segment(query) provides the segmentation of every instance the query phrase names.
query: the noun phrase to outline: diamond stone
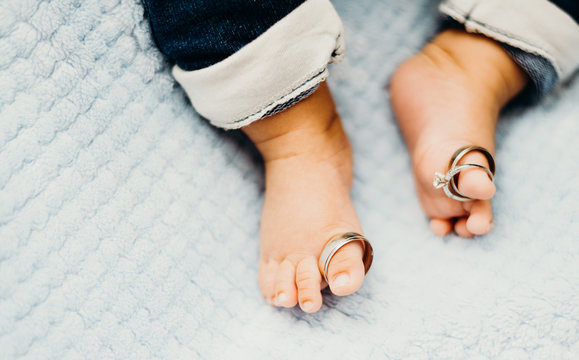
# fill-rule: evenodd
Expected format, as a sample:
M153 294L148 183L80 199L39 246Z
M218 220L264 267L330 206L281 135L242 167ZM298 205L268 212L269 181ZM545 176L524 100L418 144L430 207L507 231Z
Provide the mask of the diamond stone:
M443 174L436 172L434 176L433 183L433 185L435 189L439 189L442 188L447 185L447 181L444 176Z

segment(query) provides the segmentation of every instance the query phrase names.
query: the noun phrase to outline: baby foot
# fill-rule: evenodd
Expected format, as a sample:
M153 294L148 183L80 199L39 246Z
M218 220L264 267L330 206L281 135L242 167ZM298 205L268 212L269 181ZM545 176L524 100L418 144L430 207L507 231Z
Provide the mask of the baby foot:
M316 92L296 105L276 115L249 125L244 130L254 142L264 158L266 173L266 191L261 222L259 284L264 298L272 305L282 307L293 307L298 303L304 312L314 312L319 310L322 304L321 289L327 285L323 280L318 267L318 258L328 240L338 234L352 231L361 233L361 227L350 198L350 190L352 182L352 156L350 146L334 106L329 90L325 84L321 84ZM352 242L341 248L331 260L328 271L330 290L336 295L342 296L351 294L359 289L364 280L365 270L362 260L363 250L360 242Z
M527 78L499 45L484 37L456 30L446 30L440 34L418 54L405 62L397 69L390 82L391 103L412 159L416 190L424 211L429 218L432 231L441 236L453 231L464 237L486 234L492 229L492 212L490 200L495 192L495 186L485 171L480 169L470 169L460 172L457 185L461 193L475 200L462 202L448 198L442 190L433 188L433 177L435 172L446 173L450 158L458 148L471 145L482 146L494 155L495 145L494 138L498 115L501 108L525 86ZM478 152L469 152L459 164L470 163L490 167L484 155Z

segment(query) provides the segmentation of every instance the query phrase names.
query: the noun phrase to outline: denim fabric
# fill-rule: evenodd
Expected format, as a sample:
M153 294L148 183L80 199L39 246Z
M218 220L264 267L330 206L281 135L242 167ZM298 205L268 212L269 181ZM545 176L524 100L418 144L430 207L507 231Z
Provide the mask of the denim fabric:
M555 87L559 79L556 71L552 63L541 56L527 52L504 43L501 43L501 45L509 55L525 72L529 76L530 82L526 89L516 98L523 103L534 103L538 101ZM438 31L451 28L456 29L464 29L464 25L451 18L444 18Z
M520 94L518 98L526 102L535 102L552 90L558 82L559 78L554 67L549 61L542 57L534 54L528 53L520 49L505 44L501 44L502 46L516 63L525 71L531 80L531 84Z
M263 116L264 118L278 113L294 105L302 100L306 98L315 92L319 86L320 85L317 85L313 87L312 88L305 91L294 98L291 99L284 103L278 105L269 111Z
M551 91L556 85L559 79L556 71L553 65L546 59L540 56L526 52L520 49L510 46L506 44L502 44L503 47L511 57L527 74L531 81L531 86L527 87L519 96L518 98L524 101L535 102ZM579 21L579 0L549 0L554 4L571 16L576 22Z
M230 0L226 1L212 0L143 0L146 11L156 43L160 50L184 70L195 70L210 66L228 57L256 38L270 27L297 7L306 0Z
M204 0L143 0L154 38L159 49L182 69L190 71L204 68L214 64L228 57L259 36L270 27L306 0L232 0L226 1ZM517 64L526 71L531 80L532 86L526 90L524 98L528 98L533 101L538 99L550 91L557 84L558 76L552 64L540 56L528 53L516 48L503 44L503 46ZM579 16L579 0L549 0L578 21ZM281 106L275 113L293 104L293 100L286 106Z

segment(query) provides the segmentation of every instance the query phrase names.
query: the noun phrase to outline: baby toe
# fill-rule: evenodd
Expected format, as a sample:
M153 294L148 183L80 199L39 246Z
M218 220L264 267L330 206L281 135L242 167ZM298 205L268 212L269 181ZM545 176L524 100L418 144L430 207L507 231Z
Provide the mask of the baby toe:
M478 235L482 235L488 233L492 228L492 211L491 204L489 200L483 201L474 201L470 210L470 214L466 222L466 226L467 230L473 234Z
M273 299L275 294L275 290L274 286L275 282L275 278L280 264L274 261L270 261L266 262L262 260L259 266L259 285L263 296L266 301L271 305L273 305Z
M296 277L295 281L298 289L298 297L300 306L303 311L310 313L318 311L322 307L321 284L321 274L320 274L316 259L313 257L306 257L298 263L296 270Z
M452 222L448 219L436 218L432 218L430 221L430 227L434 234L438 235L439 236L444 236L449 234L452 230Z
M275 279L274 290L274 298L273 303L275 306L286 307L294 307L297 303L297 292L295 280L296 269L293 263L286 259L280 263Z
M472 168L461 171L458 180L458 188L461 193L473 199L488 200L492 198L496 192L496 188L493 182L489 177L488 173L481 169ZM466 155L461 162L461 164L478 164L487 167L489 166L487 159L480 152L471 152Z
M463 217L464 218L459 218L456 222L454 226L454 229L457 234L462 237L469 238L474 236L474 234L469 231L466 225L467 219Z
M358 290L361 286L364 280L365 270L362 259L363 253L362 244L357 241L348 244L341 248L333 257L330 262L327 276L332 293L339 296L343 296L351 294Z
M492 198L496 192L496 188L493 182L485 171L481 169L467 169L460 172L458 187L461 193L473 199L488 200Z

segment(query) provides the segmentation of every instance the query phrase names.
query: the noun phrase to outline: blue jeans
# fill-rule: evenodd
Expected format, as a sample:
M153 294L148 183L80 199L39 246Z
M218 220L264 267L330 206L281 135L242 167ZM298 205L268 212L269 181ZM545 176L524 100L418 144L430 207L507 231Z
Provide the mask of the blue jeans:
M207 67L216 63L231 55L253 40L306 0L231 0L227 1L211 0L143 0L154 38L159 49L184 70L195 70Z
M226 2L217 0L143 0L147 15L156 44L160 50L182 69L188 71L202 69L217 63L230 56L249 43L304 2L306 0L231 0ZM524 97L535 100L549 92L557 83L559 79L553 66L547 59L504 44L505 50L509 53L515 62L524 69L531 79L532 86L526 89ZM550 0L579 22L579 0Z

